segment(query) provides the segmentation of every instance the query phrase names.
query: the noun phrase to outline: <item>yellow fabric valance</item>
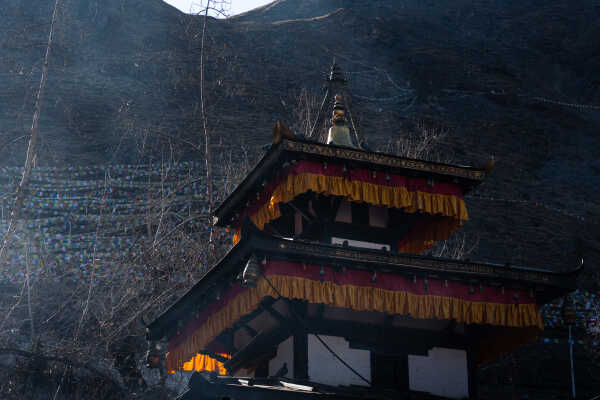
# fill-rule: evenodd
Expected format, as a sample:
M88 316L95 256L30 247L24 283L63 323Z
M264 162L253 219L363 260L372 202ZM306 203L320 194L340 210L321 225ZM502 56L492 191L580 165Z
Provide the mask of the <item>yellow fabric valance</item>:
M286 180L273 191L270 200L257 210L250 218L259 229L263 230L264 224L281 216L279 204L289 202L299 195L311 191L321 194L343 197L352 202L364 202L376 206L402 209L409 213L420 212L435 215L440 215L454 218L461 221L468 220L467 208L463 199L453 195L430 193L418 191L410 192L404 187L400 186L395 187L375 184L361 181L352 181L342 177L332 176L310 173L304 173L296 175L288 175Z
M298 276L282 275L274 272L267 275L272 284L284 297L359 311L377 311L392 315L408 315L414 318L425 319L446 319L468 324L486 324L505 327L534 328L537 332L544 329L534 298L522 303L469 300L470 296L464 297L449 295L413 293L408 290L393 290L383 289L370 284L360 285L339 284L331 281L320 281ZM170 345L166 360L167 370L176 370L186 368L184 364L190 361L197 353L208 346L220 333L229 328L243 316L257 309L261 301L268 296L277 297L276 293L264 279L259 279L256 288L249 288L242 290L195 328L187 330ZM386 276L381 276L382 283L386 281ZM522 294L523 299L528 298Z
M452 232L456 231L463 221L468 220L468 214L464 199L460 196L453 194L432 193L418 190L410 191L404 186L395 186L366 182L362 180L351 180L343 176L336 176L305 172L296 174L289 174L272 190L260 196L268 196L269 200L259 199L262 203L252 208L248 215L254 224L262 230L265 224L280 217L281 213L279 205L291 201L296 197L309 191L325 195L340 196L352 202L363 202L378 206L401 209L410 213L420 212L435 218L430 218L415 227L403 241L399 239L398 252L418 254L432 247L436 241L447 240ZM241 238L239 229L235 232L233 240L235 245Z

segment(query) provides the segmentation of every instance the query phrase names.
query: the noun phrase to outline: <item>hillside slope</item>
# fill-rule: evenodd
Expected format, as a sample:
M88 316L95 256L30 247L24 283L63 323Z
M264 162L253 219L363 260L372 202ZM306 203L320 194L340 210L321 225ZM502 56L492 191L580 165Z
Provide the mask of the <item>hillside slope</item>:
M587 263L581 281L582 288L598 291L600 280L600 199L597 188L600 184L600 23L600 6L597 1L486 0L443 2L408 0L280 0L227 20L207 20L207 90L209 125L218 160L254 161L270 138L271 126L280 118L301 132L307 107L299 103L300 95L308 95L310 111L321 101L323 80L334 57L347 74L360 131L374 149L389 150L421 126L448 133L435 148L456 163L479 164L495 155L496 167L485 183L467 198L471 220L464 225L465 240L476 247L469 258L570 270L582 255ZM38 166L100 165L100 169L116 164L129 175L130 164L150 164L168 159L202 161L202 122L200 118L200 47L203 18L185 15L159 0L62 0L40 128L42 139ZM34 8L27 0L6 0L0 12L0 146L3 166L22 165L53 1L43 0Z
M210 125L214 140L225 154L242 146L250 152L267 141L270 128L277 118L297 126L299 92L304 88L320 102L322 82L332 58L336 56L348 75L362 134L377 148L401 138L419 122L450 132L442 147L458 163L478 163L495 154L496 170L470 201L472 221L465 228L470 237L479 237L479 258L569 268L575 261L576 240L591 261L597 253L599 200L596 192L600 171L599 109L583 105L600 105L600 82L595 71L600 70L600 25L600 7L593 2L545 2L463 1L446 4L413 1L282 0L227 20L209 20L207 77ZM199 38L201 18L184 15L158 0L89 2L66 0L61 13L41 126L43 139L40 164L98 164L114 162L134 163L160 157L166 141L182 150L181 158L200 158L199 81ZM20 164L33 101L32 94L37 82L51 4L34 9L21 0L11 0L0 16L3 56L0 124L3 128L4 164Z

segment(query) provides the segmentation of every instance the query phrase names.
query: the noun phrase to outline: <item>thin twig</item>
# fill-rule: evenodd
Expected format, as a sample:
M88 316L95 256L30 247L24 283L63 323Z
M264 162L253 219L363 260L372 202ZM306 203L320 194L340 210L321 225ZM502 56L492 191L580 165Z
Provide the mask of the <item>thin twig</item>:
M2 328L3 330L4 326L10 318L15 309L19 306L22 300L26 286L26 282L23 282L23 284L21 288L21 291L18 297L17 301L11 308L0 325L0 333L2 333Z

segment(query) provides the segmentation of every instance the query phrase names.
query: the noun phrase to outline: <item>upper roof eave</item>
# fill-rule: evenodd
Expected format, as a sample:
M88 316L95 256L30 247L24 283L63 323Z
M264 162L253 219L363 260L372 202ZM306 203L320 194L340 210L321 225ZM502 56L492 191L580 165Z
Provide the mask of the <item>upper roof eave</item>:
M232 215L252 190L256 190L263 181L265 175L271 175L274 167L281 162L285 153L294 154L301 154L305 156L344 162L351 162L366 165L376 169L384 168L391 172L395 171L413 174L425 174L437 177L456 180L466 191L482 182L490 171L480 168L454 165L402 157L382 153L331 145L300 139L283 138L280 142L274 143L264 156L246 177L215 211L214 215L215 226L227 226Z

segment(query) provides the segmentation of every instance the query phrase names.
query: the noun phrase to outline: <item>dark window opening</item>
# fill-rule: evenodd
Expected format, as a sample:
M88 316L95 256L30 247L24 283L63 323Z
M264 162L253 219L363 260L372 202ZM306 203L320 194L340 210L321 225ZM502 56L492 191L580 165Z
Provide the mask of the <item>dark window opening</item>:
M356 225L367 226L369 225L369 206L365 203L351 203L352 211L352 223Z
M372 383L374 387L381 389L392 389L402 391L409 391L408 355L398 356L389 356L378 354L372 354Z

